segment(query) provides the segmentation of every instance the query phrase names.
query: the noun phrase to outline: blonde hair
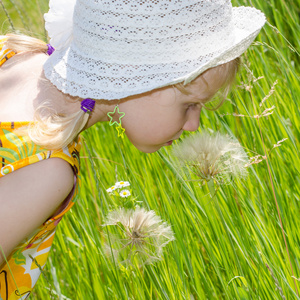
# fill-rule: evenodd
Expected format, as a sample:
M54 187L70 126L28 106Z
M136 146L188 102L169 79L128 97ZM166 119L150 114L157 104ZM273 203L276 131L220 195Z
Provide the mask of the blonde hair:
M222 82L223 84L220 91L221 91L220 100L218 104L211 108L207 106L204 103L203 107L208 110L216 110L223 104L236 77L240 64L240 57L235 58L235 59L207 70L203 73L198 76L200 76L204 74L206 72L212 69L216 69L217 72L223 76L218 76ZM183 83L179 83L174 85L175 89L176 88L182 93L186 95L190 95L191 93L189 89L188 88L189 84L185 85ZM203 80L205 80L204 77Z
M55 111L51 109L45 104L37 109L35 113L35 122L31 123L28 131L28 135L34 143L43 147L51 150L60 149L65 147L75 140L87 123L89 118L89 114L80 109L76 112L68 115L64 114L59 114ZM46 108L50 112L47 117L42 117L42 113L39 112Z
M45 102L35 110L34 121L30 124L29 128L24 128L19 131L19 134L28 134L32 141L36 144L47 149L52 150L60 149L65 147L75 140L80 132L86 125L90 116L79 108L79 111L69 115L59 113L53 109L49 103ZM38 52L47 53L48 48L46 43L38 39L31 37L22 35L8 34L5 46L17 53L26 52ZM221 106L224 101L237 72L239 59L236 59L218 67L221 70L217 70L225 75L225 82L223 92L223 99L215 109ZM181 83L174 85L178 90L185 94L189 94L191 92ZM81 101L82 99L78 97L72 101ZM51 85L50 80L46 82Z
M76 112L68 115L64 114L60 114L53 109L49 103L45 102L35 110L34 121L30 123L29 127L24 127L18 130L18 134L28 134L32 141L36 144L44 148L51 150L61 149L65 147L75 140L78 135L88 122L89 114L80 109ZM6 48L10 49L17 53L28 52L47 53L48 47L46 43L36 38L24 35L8 34L5 43ZM83 99L77 97L73 101L80 101ZM47 79L47 84L52 85Z
M26 52L40 52L47 53L48 49L48 48L47 44L43 41L39 39L32 37L24 35L8 34L6 36L7 38L5 42L5 46L9 49L10 49L17 53Z

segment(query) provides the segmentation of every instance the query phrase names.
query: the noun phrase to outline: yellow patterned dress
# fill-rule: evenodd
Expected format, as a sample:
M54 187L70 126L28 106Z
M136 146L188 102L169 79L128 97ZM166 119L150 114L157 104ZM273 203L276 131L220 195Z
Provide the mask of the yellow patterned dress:
M57 215L47 220L34 232L15 248L11 254L7 257L7 263L0 265L0 300L6 300L25 299L29 296L41 273L45 265L53 240L57 226L63 216L74 204L78 190L79 162L80 141L71 143L68 147L57 151L52 151L44 149L34 144L28 136L19 136L18 129L25 126L28 126L29 122L0 122L0 177L7 176L12 172L31 164L54 157L62 158L70 164L74 172L74 185L72 190L61 206ZM9 58L16 54L9 50L3 48L4 38L0 36L0 66Z

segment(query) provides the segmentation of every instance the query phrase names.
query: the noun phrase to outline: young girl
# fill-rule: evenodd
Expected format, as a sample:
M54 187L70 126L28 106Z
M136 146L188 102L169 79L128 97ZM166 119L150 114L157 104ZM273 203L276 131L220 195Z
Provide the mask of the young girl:
M80 143L79 133L98 122L110 121L110 125L115 126L120 138L125 134L135 147L144 152L154 152L178 139L184 130L193 131L198 129L201 110L221 88L225 97L236 73L238 58L250 45L265 22L265 16L253 7L233 8L229 0L157 1L139 0L116 1L88 0L50 0L50 11L45 16L47 30L51 39L49 45L30 37L10 35L0 37L0 195L0 294L3 299L24 299L30 294L45 264L54 236L56 227L64 214L72 207L77 190Z

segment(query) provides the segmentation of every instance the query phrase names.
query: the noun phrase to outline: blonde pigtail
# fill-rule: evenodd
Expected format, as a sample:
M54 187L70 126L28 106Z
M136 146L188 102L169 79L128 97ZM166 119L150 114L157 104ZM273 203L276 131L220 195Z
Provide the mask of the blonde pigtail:
M47 44L43 41L33 37L22 35L10 34L6 34L7 39L5 42L5 46L9 49L10 49L17 53L26 52L40 52L47 53L48 49L48 48Z
M89 118L89 114L81 110L67 116L54 113L46 117L41 117L40 110L44 108L43 106L36 111L35 118L36 122L32 122L29 128L28 133L31 140L36 144L44 148L51 150L55 150L60 149L65 147L75 140L87 123Z

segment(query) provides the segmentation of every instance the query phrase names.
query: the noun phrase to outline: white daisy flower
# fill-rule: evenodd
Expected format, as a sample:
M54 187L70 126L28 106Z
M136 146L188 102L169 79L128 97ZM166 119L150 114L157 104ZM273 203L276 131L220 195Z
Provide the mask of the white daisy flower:
M109 194L110 193L117 189L117 186L115 185L106 190Z
M125 187L130 186L130 183L127 181L118 181L120 182L116 182L115 185L117 188L121 188Z
M125 198L131 195L131 194L129 190L123 190L118 194L123 198Z

